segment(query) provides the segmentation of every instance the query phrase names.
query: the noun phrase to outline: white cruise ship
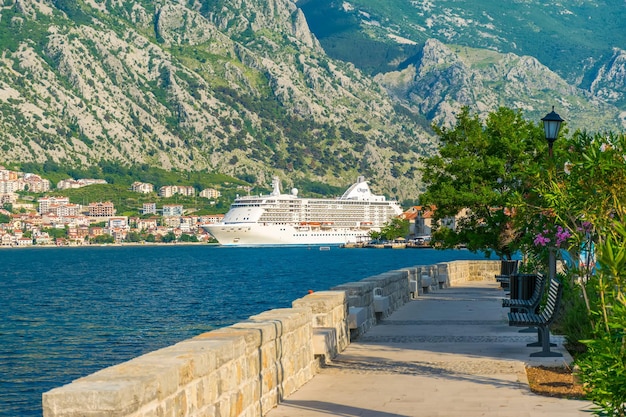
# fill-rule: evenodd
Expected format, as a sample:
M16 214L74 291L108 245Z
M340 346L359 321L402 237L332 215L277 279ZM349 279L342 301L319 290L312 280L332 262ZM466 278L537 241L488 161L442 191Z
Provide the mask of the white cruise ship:
M299 198L297 189L293 189L291 194L281 194L279 178L273 177L273 192L268 195L237 197L221 223L202 225L221 245L331 245L361 242L368 239L370 230L379 231L383 225L402 213L400 205L395 201L387 200L384 196L373 195L365 179L361 176L341 197L334 199L310 198Z

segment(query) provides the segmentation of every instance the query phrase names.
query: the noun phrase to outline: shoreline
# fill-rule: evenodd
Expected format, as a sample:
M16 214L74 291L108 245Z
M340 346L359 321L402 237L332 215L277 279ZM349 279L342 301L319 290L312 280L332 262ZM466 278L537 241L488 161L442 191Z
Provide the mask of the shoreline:
M130 246L134 247L153 246L222 246L218 243L202 242L181 242L171 243L149 242L142 243L134 242L127 243L99 244L69 245L30 245L20 246L16 245L6 246L0 246L0 250L7 249L7 250L14 249L26 249L49 248L85 248L108 247L121 247Z

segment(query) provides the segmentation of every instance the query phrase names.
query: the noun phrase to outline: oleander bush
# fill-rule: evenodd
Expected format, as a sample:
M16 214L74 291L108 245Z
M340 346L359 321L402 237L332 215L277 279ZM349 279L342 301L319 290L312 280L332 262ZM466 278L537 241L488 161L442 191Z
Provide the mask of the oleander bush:
M531 225L542 215L547 215L554 229L567 230L570 236L565 242L567 251L562 251L567 281L562 318L560 324L571 346L585 346L575 359L580 369L579 376L584 385L589 399L596 405L595 415L626 416L626 236L626 135L609 133L591 135L585 132L577 132L569 139L564 140L555 156L547 165L546 170L536 177L536 187L519 206L518 226ZM534 251L537 256L542 248ZM543 243L541 239L533 243ZM556 242L545 242L549 245Z

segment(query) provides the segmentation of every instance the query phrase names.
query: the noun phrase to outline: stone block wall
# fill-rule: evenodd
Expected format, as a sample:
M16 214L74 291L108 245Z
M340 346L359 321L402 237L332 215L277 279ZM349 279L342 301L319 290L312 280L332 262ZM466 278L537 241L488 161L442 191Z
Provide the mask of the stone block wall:
M411 274L409 269L402 269L391 271L370 277L357 282L351 282L334 287L330 290L345 292L347 298L348 312L352 309L365 310L364 319L363 321L358 320L354 328L351 329L351 337L356 337L367 332L377 321L377 317L374 305L375 290L379 291L382 297L387 297L389 302L389 309L380 313L380 317L386 317L409 300L409 278Z
M314 353L323 363L327 362L338 353L344 350L350 344L350 338L347 320L347 297L345 292L341 291L318 291L296 300L291 303L294 308L303 308L310 309L312 315L313 337L313 343Z
M498 260L478 260L470 261L455 261L436 264L438 279L440 282L444 282L449 286L453 286L457 283L475 280L486 280L495 281L495 275L500 273L501 262Z
M43 417L144 417L153 416L166 417L227 416L258 417L275 407L281 399L292 393L312 378L316 371L312 340L312 316L309 308L294 308L267 311L235 325L205 333L167 348L161 349L79 379L65 386L51 390L43 395Z
M347 347L351 337L364 333L377 322L376 314L385 317L410 300L410 281L417 280L425 270L443 287L470 280L494 280L500 269L500 261L455 261L433 265L399 269L338 286L329 291L315 292L294 301L291 308L266 311L234 325L212 331L105 369L43 394L43 417L194 417L198 416L231 417L261 417L312 378L318 370L320 357L327 361ZM359 308L365 318L358 328L349 333L348 320L350 308ZM386 310L376 313L375 308L375 290L385 301Z
M392 312L396 310L409 301L409 279L412 274L409 268L406 268L387 272L363 279L362 282L371 282L375 284L375 289L380 288L381 296L389 298L389 310L382 313L382 318L386 317Z

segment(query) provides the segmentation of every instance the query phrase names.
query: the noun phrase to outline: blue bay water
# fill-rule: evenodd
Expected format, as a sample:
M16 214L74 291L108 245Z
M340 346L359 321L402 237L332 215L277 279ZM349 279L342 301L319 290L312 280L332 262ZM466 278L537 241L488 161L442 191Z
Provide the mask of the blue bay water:
M343 249L334 247L328 252L315 247L231 248L211 246L173 246L135 246L113 247L0 249L0 417L42 416L41 396L44 392L101 369L211 330L238 322L268 309L290 307L292 301L306 295L309 289L319 291L394 269L460 259L484 259L483 255L461 250L440 251L429 249Z

